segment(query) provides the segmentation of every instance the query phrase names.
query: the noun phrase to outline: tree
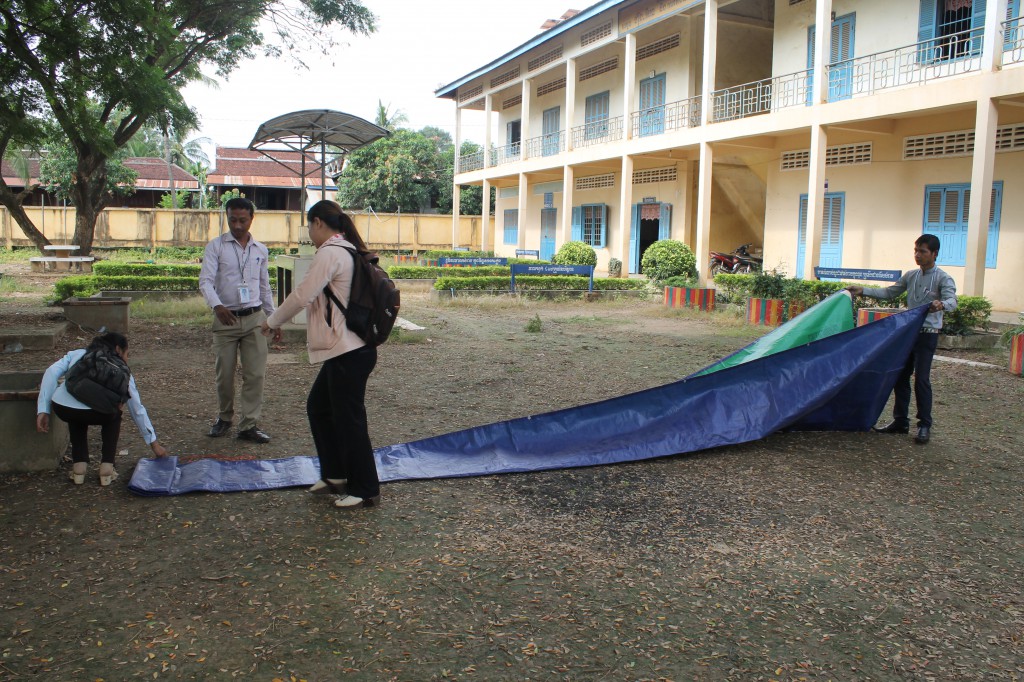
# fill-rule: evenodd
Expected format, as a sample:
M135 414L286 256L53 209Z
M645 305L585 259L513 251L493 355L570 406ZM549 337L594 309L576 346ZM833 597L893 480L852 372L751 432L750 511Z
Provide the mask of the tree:
M356 0L237 0L229 3L207 0L177 0L173 2L148 2L144 0L4 0L0 5L0 131L0 158L9 149L38 142L44 134L42 120L47 114L56 120L76 161L67 191L77 211L74 241L84 255L91 252L96 219L109 200L107 162L150 121L160 121L161 129L184 130L195 124L196 116L184 101L180 91L186 84L203 78L201 67L211 67L224 77L259 48L272 55L306 49L310 40L325 52L333 46L336 26L365 35L374 30L374 16ZM0 201L39 248L46 244L46 238L32 225L23 208L25 192L15 194L0 177ZM271 43L260 30L262 21L271 22Z
M340 202L346 207L360 209L371 207L376 211L397 212L417 212L431 205L432 194L442 162L433 141L417 132L399 129L389 136L352 152L343 172L338 179Z
M397 109L393 112L390 111L390 104L384 105L381 100L378 100L378 105L374 123L378 126L387 130L392 131L397 130L400 125L408 121L406 114L402 110Z

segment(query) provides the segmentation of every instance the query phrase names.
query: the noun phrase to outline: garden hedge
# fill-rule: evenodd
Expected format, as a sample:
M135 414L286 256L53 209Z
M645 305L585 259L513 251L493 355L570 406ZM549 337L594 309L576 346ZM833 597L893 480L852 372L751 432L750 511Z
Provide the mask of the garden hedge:
M573 276L517 275L516 280L516 290L555 291L573 291L588 290L589 277ZM483 276L477 277L445 277L437 278L434 285L435 290L508 290L510 286L510 277ZM594 278L594 289L603 291L612 290L643 290L647 288L647 282L643 280L612 278Z

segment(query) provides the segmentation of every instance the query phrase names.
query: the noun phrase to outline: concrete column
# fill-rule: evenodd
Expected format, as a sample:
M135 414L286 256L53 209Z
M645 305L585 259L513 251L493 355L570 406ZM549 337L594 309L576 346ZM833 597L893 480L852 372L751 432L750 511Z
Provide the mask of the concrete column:
M986 270L985 262L994 171L996 130L998 122L998 111L994 101L986 98L978 102L976 113L975 136L972 165L971 198L968 210L968 226L963 291L958 293L973 296L983 296Z
M452 216L453 216L452 229L452 247L458 246L458 231L460 220L460 207L461 189L460 185L456 184L453 187L453 191L452 195L453 199Z
M490 223L490 210L489 201L491 185L489 179L484 179L482 187L481 231L481 251L488 251L488 230Z
M708 266L710 255L710 233L712 182L713 148L709 142L703 141L700 144L700 156L698 164L697 216L695 242L695 253L701 286L706 286L710 282Z
M633 173L634 163L632 157L628 155L623 155L622 159L618 221L619 236L617 254L613 252L611 256L618 257L622 262L622 271L623 277L631 273L631 265L629 257L629 248L631 225L633 182Z
M805 241L805 251L803 279L814 280L814 268L819 265L823 225L823 216L826 174L827 131L820 124L811 127L811 137L808 186L808 202Z
M575 110L577 78L576 59L571 57L566 63L565 112L566 151L571 151L574 147L572 136L572 132L575 122Z
M460 172L459 163L459 151L461 147L462 134L461 127L462 110L456 98L455 103L456 108L454 146L455 145L454 165L452 199L453 197L452 218L452 243L454 248L456 242L459 219L460 187L456 180L457 177Z
M518 215L517 249L527 248L525 239L528 207L528 178L526 173L519 173L519 188L517 201Z
M624 140L632 139L633 133L631 122L631 115L636 99L637 80L636 73L636 37L634 33L627 33L624 42L624 59L623 114ZM623 274L627 272L624 260Z
M491 147L492 135L492 124L493 94L487 94L485 99L484 124L483 168L488 168L490 164L489 151ZM459 147L456 147L456 153L458 156Z
M828 79L825 74L825 68L829 60L831 40L832 12L832 0L817 0L815 15L815 39L812 65L814 76L812 87L812 101L816 104L828 102Z
M572 215L572 210L574 198L574 191L575 177L574 168L568 164L563 167L563 191L562 202L560 239L556 239L556 249L566 242L571 241Z
M985 25L983 35L983 49L981 57L981 68L982 72L999 70L1002 63L1004 38L1001 30L1002 22L1006 19L1008 0L989 0L986 9Z
M703 59L701 123L706 125L712 122L714 105L712 93L715 89L715 81L717 54L718 0L706 0L705 9ZM700 179L703 183L703 171ZM706 265L707 258L703 261Z
M694 247L692 211L694 195L693 190L693 163L689 161L684 161L676 164L677 168L677 181L680 190L679 194L682 199L679 206L673 208L671 237Z
M524 79L522 83L521 122L520 128L521 134L521 142L520 161L527 159L526 154L527 142L530 137L531 97L533 79Z

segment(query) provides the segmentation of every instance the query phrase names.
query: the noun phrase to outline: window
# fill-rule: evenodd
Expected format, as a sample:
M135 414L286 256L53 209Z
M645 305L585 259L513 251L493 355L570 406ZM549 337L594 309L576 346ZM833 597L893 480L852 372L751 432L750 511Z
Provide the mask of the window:
M966 255L969 205L970 201L970 184L926 185L923 227L923 232L934 234L939 237L941 243L939 255L936 261L938 265L961 266L966 265ZM993 185L990 203L987 245L985 261L986 268L995 268L997 260L999 229L1001 209L1002 181L996 181Z
M504 212L504 228L503 243L506 245L518 245L518 209L506 209Z
M980 55L982 44L982 32L985 22L985 0L920 0L918 40L921 44L918 55L918 62L932 62Z
M599 139L608 136L608 123L610 108L610 95L609 90L601 93L587 97L585 108L585 131L584 140L590 140Z
M606 246L607 228L607 206L603 204L589 204L572 208L572 240L581 241L595 248L602 248Z

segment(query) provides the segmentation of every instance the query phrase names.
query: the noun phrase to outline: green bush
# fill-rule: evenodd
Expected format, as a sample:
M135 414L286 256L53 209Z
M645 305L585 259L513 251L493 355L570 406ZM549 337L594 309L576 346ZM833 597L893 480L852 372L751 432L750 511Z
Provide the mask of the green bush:
M783 274L775 270L769 271L762 270L751 275L752 279L750 286L750 294L752 298L769 299L780 299L784 298L786 291L785 278Z
M56 282L54 286L55 298L59 301L74 296L88 296L102 290L127 291L198 291L198 277L134 276L79 275L66 277Z
M590 278L581 276L565 276L521 275L516 277L516 290L555 291L579 291L588 289ZM510 277L461 277L442 276L434 282L434 289L441 291L452 289L461 290L510 290ZM611 278L594 278L594 290L633 290L646 289L647 285L644 280Z
M1014 326L1004 331L1001 337L1001 341L1004 345L1009 346L1013 336L1024 334L1024 313L1020 313L1018 317L1018 323Z
M390 279L433 279L439 277L505 276L507 279L510 275L510 268L506 266L443 267L427 266L414 266L394 265L387 269Z
M984 297L974 296L958 296L958 306L956 310L943 313L943 322L942 333L949 335L966 335L977 329L987 329L993 305Z
M661 282L664 287L687 288L696 288L698 283L697 278L696 277L682 276L673 276Z
M420 257L431 260L444 257L445 258L494 258L494 251L465 251L443 250L428 250L420 254Z
M597 262L597 258L596 253L592 247L581 241L569 241L562 245L552 260L553 263L564 265L585 265L596 266Z
M94 275L115 276L156 276L179 277L198 277L201 268L200 264L170 264L136 263L113 261L99 261L94 263L93 269Z
M667 239L657 241L646 249L641 260L641 273L653 281L662 282L672 277L689 277L695 280L697 276L695 255L688 245L676 240Z

